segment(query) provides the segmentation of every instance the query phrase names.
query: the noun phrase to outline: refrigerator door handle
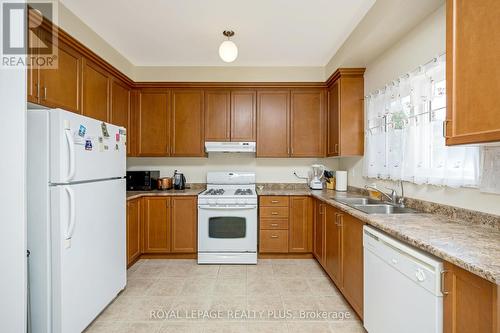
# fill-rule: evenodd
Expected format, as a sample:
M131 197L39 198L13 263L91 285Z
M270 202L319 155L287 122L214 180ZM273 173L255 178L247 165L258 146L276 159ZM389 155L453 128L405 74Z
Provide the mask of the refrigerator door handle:
M67 140L69 151L69 167L68 174L65 181L69 181L74 177L75 173L75 147L73 139L71 137L71 131L69 128L65 129L65 135Z
M67 240L71 239L73 235L76 222L75 203L75 194L73 190L68 186L64 186L64 189L68 195L69 201L69 221L65 237Z

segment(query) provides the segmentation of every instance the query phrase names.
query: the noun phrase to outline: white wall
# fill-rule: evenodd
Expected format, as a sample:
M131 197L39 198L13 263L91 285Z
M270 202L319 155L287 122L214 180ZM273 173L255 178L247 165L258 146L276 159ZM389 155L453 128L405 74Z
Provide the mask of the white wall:
M443 5L437 10L381 55L366 66L365 79L365 92L369 93L381 87L388 82L426 62L446 50L445 43L445 6ZM405 183L405 196L413 198L481 211L500 215L499 195L481 193L480 190L460 188L456 189L444 187L415 185L410 183ZM362 177L363 163L363 158L343 158L340 162L340 168L349 170L349 185L359 187L375 182ZM395 187L395 183L388 181L376 181L387 186Z
M206 175L207 171L252 171L256 172L257 182L282 183L306 183L293 175L294 170L300 175L306 176L312 164L318 163L323 164L330 169L336 170L338 166L338 160L332 158L326 159L302 158L258 158L244 154L210 154L208 158L127 158L127 164L128 170L160 170L161 176L172 176L175 169L185 174L187 181L193 183L206 181Z
M0 254L2 252L0 280L0 332L21 333L25 332L26 314L26 201L25 193L26 162L26 109L26 72L21 69L0 69L0 138L2 153L0 172L2 176L2 189L0 193ZM0 33L0 45L2 45L2 38ZM0 6L7 1L1 0Z

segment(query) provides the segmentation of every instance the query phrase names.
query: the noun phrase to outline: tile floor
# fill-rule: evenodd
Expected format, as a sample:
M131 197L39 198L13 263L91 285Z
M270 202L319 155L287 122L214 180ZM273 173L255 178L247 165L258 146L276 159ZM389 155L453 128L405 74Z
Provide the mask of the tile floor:
M89 333L106 332L129 333L236 332L269 332L360 333L365 332L360 321L314 259L277 259L259 260L258 265L245 266L237 265L197 265L195 260L141 260L128 270L128 286L85 332ZM304 319L304 315L317 317Z

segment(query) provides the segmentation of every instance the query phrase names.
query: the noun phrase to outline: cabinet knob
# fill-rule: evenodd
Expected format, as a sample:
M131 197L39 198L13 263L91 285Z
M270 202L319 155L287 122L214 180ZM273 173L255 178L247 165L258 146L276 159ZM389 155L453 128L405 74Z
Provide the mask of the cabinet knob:
M272 200L271 203L277 203L280 201L276 200Z
M271 238L278 238L278 236L276 235L271 235Z
M271 212L271 215L278 215L278 212Z
M279 225L276 223L272 223L271 226L276 227Z

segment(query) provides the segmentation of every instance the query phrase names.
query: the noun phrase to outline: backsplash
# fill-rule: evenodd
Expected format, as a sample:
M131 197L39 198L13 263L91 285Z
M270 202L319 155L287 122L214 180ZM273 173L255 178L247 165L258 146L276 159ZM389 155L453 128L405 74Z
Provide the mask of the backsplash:
M255 155L248 154L226 153L214 153L205 158L160 157L152 158L139 157L137 158L127 158L127 170L131 171L144 170L159 170L161 177L171 177L176 169L184 174L188 182L202 183L206 181L206 175L208 171L251 171L256 173L256 181L259 183L306 183L305 179L300 179L294 176L294 171L301 176L306 176L311 169L311 164L323 164L327 169L334 170L338 170L338 159L328 158L256 158Z

